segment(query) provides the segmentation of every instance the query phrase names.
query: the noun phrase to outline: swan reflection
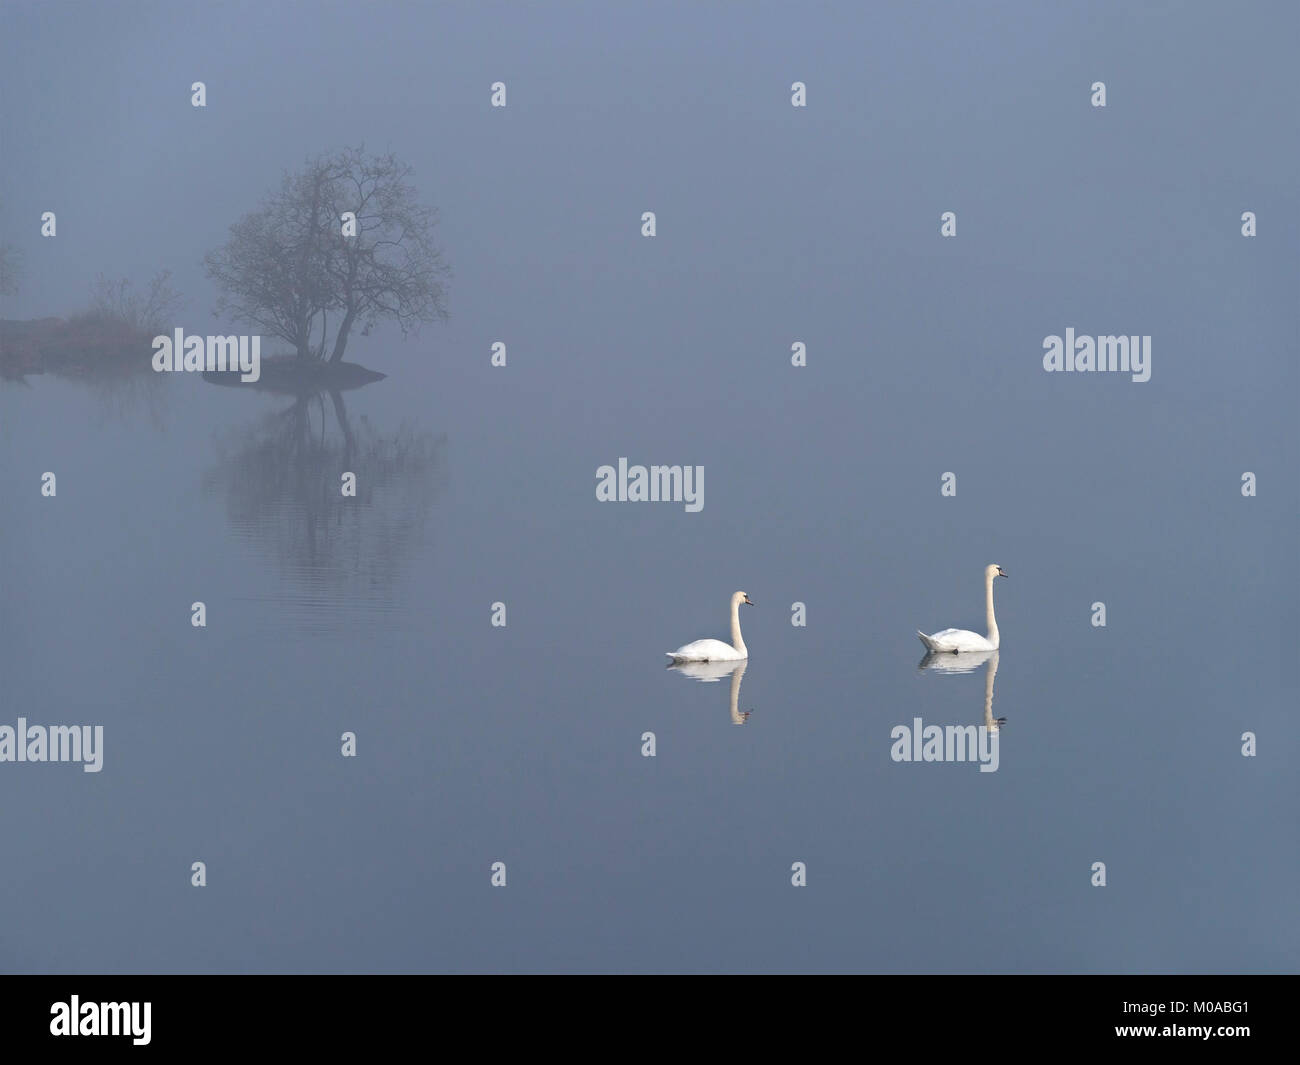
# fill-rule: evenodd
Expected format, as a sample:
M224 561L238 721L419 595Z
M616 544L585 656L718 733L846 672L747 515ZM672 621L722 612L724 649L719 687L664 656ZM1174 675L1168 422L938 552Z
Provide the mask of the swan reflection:
M951 674L961 674L974 672L981 666L986 666L985 675L984 725L992 731L997 731L1005 724L1006 718L994 718L992 712L994 683L999 663L999 650L957 654L949 652L927 652L918 665L918 671Z
M736 725L744 725L752 711L740 711L738 705L741 680L747 668L747 661L742 661L738 664L733 662L688 662L668 665L669 670L694 680L704 682L715 682L730 676L729 710L732 723Z

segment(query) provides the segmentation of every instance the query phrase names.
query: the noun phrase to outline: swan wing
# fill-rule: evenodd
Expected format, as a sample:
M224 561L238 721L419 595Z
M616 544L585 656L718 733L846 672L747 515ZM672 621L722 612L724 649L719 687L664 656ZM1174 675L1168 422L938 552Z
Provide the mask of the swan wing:
M735 661L741 658L733 646L717 639L702 639L682 646L675 651L665 653L675 662L700 661Z
M968 630L962 630L954 628L948 628L932 634L932 638L941 642L971 636L978 635Z
M994 649L986 637L972 631L950 628L928 635L918 633L926 647L931 650L952 652L971 651L988 651Z

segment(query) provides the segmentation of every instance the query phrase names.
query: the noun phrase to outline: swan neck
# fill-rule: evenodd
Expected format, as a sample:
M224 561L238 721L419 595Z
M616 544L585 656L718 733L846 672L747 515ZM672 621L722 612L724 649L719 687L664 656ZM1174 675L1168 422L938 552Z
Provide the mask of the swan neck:
M995 616L993 587L996 574L991 573L986 576L986 617L988 632L988 639L994 650L998 648L1000 640Z
M733 647L743 656L747 656L747 650L742 637L739 616L740 601L732 601L731 610L731 634Z

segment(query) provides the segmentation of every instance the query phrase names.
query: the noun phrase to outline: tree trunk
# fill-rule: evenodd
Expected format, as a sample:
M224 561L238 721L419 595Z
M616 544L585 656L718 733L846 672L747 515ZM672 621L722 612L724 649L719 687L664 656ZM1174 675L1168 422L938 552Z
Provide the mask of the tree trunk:
M339 328L336 338L334 348L329 361L332 365L341 362L347 344L350 331L356 316L355 309L349 308Z

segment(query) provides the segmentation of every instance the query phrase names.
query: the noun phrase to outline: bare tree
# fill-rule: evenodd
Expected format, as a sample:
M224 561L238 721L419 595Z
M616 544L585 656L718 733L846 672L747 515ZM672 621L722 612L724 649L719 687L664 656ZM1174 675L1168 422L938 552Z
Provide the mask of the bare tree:
M369 157L362 147L311 158L300 172L285 175L279 188L256 210L232 225L229 242L206 256L207 273L222 290L217 312L229 312L290 343L300 358L340 362L354 331L366 336L381 319L395 319L405 335L417 333L422 323L445 318L444 285L450 273L432 239L437 212L419 203L409 181L412 169L391 154ZM350 213L356 221L345 226L344 216Z
M147 292L137 291L130 280L123 278L110 278L100 273L92 286L93 309L90 316L123 324L134 332L154 334L169 329L183 301L181 297L170 285L171 270L163 270L152 278Z

